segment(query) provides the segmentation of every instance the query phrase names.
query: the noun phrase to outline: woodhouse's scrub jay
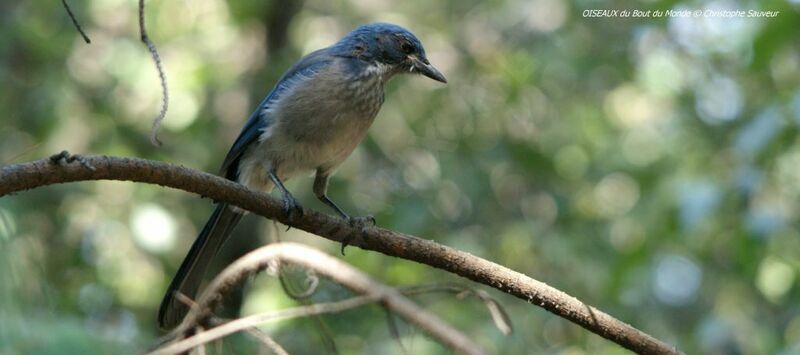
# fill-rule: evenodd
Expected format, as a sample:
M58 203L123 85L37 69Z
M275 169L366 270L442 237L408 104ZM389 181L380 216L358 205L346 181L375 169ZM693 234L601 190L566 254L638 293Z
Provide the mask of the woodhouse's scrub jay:
M296 174L313 170L317 173L312 187L316 196L352 225L368 223L372 217L350 217L326 196L329 175L345 160L364 137L384 101L384 84L397 73L418 73L445 84L446 78L429 63L421 43L411 32L399 26L385 23L375 23L358 27L332 46L308 54L286 72L250 117L222 163L220 175L256 191L270 191L276 186L281 193L286 213L291 220L302 215L302 209L282 183ZM160 307L158 318L160 326L165 329L173 328L181 322L189 308L174 297L178 291L190 298L195 297L207 266L245 212L225 203L218 203L215 210L192 246L169 287Z

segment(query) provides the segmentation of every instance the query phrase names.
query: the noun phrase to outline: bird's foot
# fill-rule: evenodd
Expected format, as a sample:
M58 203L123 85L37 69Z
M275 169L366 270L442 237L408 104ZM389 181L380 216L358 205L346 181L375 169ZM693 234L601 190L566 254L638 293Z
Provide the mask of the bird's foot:
M367 215L365 216L347 217L347 221L350 226L355 227L373 227L377 224L375 218L371 215Z
M285 215L289 223L293 224L303 217L303 208L293 197L289 196L283 198L283 207ZM288 224L286 231L287 231L292 227Z
M355 229L359 230L362 238L366 238L368 229L375 226L376 222L375 218L371 214L366 216L362 216L352 217L348 216L345 218L349 225ZM345 255L344 250L348 245L353 238L353 234L347 234L340 243L342 243L341 250L342 255Z
M68 164L76 161L86 168L90 170L95 171L96 169L86 158L80 155L76 154L74 155L65 150L61 152L53 155L49 158L52 163L60 165Z

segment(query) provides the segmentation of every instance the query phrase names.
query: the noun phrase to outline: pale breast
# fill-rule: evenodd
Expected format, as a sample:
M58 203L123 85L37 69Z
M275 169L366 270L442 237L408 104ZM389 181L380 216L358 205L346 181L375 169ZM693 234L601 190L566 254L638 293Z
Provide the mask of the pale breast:
M380 75L343 75L337 72L337 66L332 66L331 70L319 73L310 79L298 84L281 99L269 113L276 123L263 134L261 145L278 165L279 171L283 170L285 175L292 175L295 171L321 168L332 169L339 165L355 148L364 137L383 103L383 81Z

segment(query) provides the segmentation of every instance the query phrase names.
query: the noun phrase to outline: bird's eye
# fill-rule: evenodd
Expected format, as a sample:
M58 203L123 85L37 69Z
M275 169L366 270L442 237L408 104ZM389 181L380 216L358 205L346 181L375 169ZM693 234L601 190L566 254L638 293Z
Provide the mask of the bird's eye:
M410 43L405 41L401 43L401 49L404 53L409 54L413 53L415 49L413 45Z

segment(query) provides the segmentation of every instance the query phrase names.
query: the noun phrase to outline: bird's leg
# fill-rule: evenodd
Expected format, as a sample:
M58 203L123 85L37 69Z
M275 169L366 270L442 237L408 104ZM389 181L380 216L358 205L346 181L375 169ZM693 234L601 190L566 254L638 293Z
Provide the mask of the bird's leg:
M294 222L298 218L303 216L303 209L291 194L285 187L278 177L274 168L268 169L268 175L275 185L280 191L282 195L283 206L286 216L290 222Z
M329 177L330 176L318 169L314 183L313 190L318 199L330 207L342 218L346 220L351 224L357 224L358 220L368 221L375 225L375 218L371 216L357 217L351 217L333 202L327 195L327 189Z
M327 190L329 177L328 173L318 168L315 178L313 190L318 199L330 207L343 219L347 221L350 226L360 229L362 234L362 237L366 235L367 228L375 225L376 223L374 217L370 215L361 217L352 217L347 214L332 201L327 195ZM344 249L352 239L352 235L347 235L342 241L341 251L344 256Z

